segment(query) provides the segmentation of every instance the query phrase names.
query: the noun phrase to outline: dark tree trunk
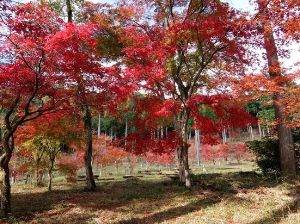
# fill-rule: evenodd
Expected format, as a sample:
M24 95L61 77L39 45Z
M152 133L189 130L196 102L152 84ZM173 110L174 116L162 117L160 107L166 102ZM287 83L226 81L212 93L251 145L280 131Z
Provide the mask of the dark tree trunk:
M72 9L71 0L66 0L67 14L68 22L71 23L73 22L73 13Z
M278 122L277 126L277 130L279 142L280 156L280 162L282 174L285 176L292 176L296 175L296 160L294 146L291 129L285 125L286 118L284 112L284 107L277 102L282 97L277 93L274 97L275 116ZM258 0L259 6L259 10L261 15L265 16L266 20L262 22L260 30L263 35L264 39L264 47L266 51L268 63L269 73L271 79L276 78L282 76L280 64L278 57L278 53L274 38L271 24L268 19L267 5L266 7L261 0ZM283 82L279 85L284 86L287 84Z
M55 159L56 158L52 159L54 158L51 158L50 166L48 172L49 181L48 184L48 191L51 191L52 189L52 181L53 177L52 174L54 166Z
M6 164L1 164L0 171L0 178L1 196L0 194L1 199L0 204L1 202L1 213L0 217L7 216L11 211L11 188L9 178L9 168L8 163L4 163Z
M7 142L6 141L7 149L4 148L5 153L2 153L0 161L0 206L1 210L0 213L0 217L6 217L11 211L11 189L9 175L9 162L11 158L11 153L9 152L13 151L8 147L9 143Z
M49 170L48 173L49 180L48 185L48 191L52 191L52 171Z
M94 191L96 188L92 167L92 153L93 149L92 140L92 128L91 115L89 109L87 105L85 105L84 108L84 118L83 116L84 123L84 127L86 142L86 149L84 157L85 162L86 178L86 189L90 191Z
M180 115L179 125L182 144L177 148L177 152L179 171L179 179L186 187L190 188L191 186L191 179L189 166L188 157L188 150L189 146L188 141L188 132L187 127L189 118L189 114L188 110L184 110Z

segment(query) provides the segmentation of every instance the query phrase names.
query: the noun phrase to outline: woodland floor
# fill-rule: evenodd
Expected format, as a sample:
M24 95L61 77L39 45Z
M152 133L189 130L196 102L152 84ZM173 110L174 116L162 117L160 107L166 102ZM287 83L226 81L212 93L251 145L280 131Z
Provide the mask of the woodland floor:
M193 175L194 186L191 191L186 189L167 177L151 176L138 179L124 180L120 178L115 181L98 182L98 191L90 193L83 191L83 183L78 183L74 186L61 183L57 183L52 192L47 192L45 188L35 188L22 185L13 187L12 204L14 217L0 223L38 223L53 224L70 223L74 224L89 223L141 224L154 223L221 224L230 223L266 224L271 223L292 224L300 224L300 180L286 181L273 179L271 180L265 179L255 172L231 166L216 167L209 172Z

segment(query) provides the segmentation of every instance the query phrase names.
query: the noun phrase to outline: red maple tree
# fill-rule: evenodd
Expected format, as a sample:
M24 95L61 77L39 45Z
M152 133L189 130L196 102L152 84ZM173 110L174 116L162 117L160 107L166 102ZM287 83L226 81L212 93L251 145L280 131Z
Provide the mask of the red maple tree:
M6 5L5 9L1 13L0 53L1 57L0 66L0 110L2 115L0 123L3 130L3 137L1 140L1 147L0 168L2 180L0 188L1 212L6 216L10 211L10 196L9 163L13 153L14 147L15 134L18 128L25 123L38 117L54 109L57 109L62 101L62 92L57 88L60 78L52 72L52 64L51 57L48 53L46 47L47 40L58 30L62 22L45 4L37 4L30 3L19 5Z

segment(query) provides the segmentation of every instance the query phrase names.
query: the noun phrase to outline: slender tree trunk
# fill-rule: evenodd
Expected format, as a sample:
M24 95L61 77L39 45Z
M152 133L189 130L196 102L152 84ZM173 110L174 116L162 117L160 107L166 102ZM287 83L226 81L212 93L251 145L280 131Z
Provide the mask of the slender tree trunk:
M195 131L195 143L196 153L197 165L200 166L200 131L201 130L197 129Z
M43 182L43 173L39 168L36 172L36 186L41 187L44 185Z
M261 125L260 124L258 125L260 138L264 137L262 135Z
M48 185L48 191L52 191L52 170L49 170L48 173L49 180Z
M101 116L99 113L98 122L98 129L97 134L98 138L100 138L101 132Z
M177 153L179 170L179 178L180 182L184 183L186 187L190 188L191 186L191 181L189 165L188 158L188 150L189 146L188 139L188 130L187 126L189 117L189 113L187 109L184 109L181 114L179 124L182 143L177 149Z
M86 189L90 191L94 191L96 188L96 186L93 174L92 165L92 153L93 149L92 140L92 128L91 115L89 109L90 108L86 105L84 105L84 118L83 116L84 123L84 127L86 142L86 148L84 157L86 174Z
M73 22L73 13L72 9L71 0L66 0L67 14L68 22L71 23Z
M53 159L52 157L50 164L50 166L48 172L49 181L48 184L48 191L51 191L52 189L52 180L53 178L52 173L54 166L55 158Z
M118 161L115 161L116 167L116 173L119 174L119 166Z
M36 175L35 173L36 179L36 186L39 187L43 186L43 179L42 175L43 175L42 171L40 169L40 159L39 159L35 162L37 162L36 167Z
M286 118L284 112L284 107L277 102L282 98L279 94L275 94L273 98L274 98L275 116L277 120L277 129L279 142L281 171L284 176L292 176L296 175L296 162L294 146L291 129L285 125ZM273 79L282 76L278 53L275 41L271 24L268 18L267 6L263 4L263 0L258 0L260 14L267 18L262 22L260 30L263 35L264 41L264 47L266 51L269 71L270 78ZM287 84L283 82L279 85L284 86Z
M104 165L100 164L100 169L99 176L102 177L103 175L103 166Z
M25 184L28 184L29 180L29 176L30 175L26 174Z
M249 127L250 136L250 140L253 141L254 137L253 133L253 129L251 125Z
M41 162L43 153L42 153L40 154L39 154L37 159L36 162L36 171L35 175L36 179L36 186L38 187L42 187L43 185L43 171L41 171L40 166L41 166Z
M226 144L227 141L226 130L224 127L222 130L222 136L223 144Z
M125 144L124 142L125 146L125 152L126 150L127 142L126 138L128 137L128 120L126 117L125 122L125 136L124 134L125 140Z

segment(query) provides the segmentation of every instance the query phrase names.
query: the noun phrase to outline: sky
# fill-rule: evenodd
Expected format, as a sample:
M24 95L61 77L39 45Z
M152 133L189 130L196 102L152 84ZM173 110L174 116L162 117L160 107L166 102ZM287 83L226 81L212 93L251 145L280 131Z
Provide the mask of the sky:
M253 10L253 6L250 5L249 0L223 0L229 3L235 7L235 8L244 10L245 11ZM92 2L110 3L112 3L115 1L113 0L89 0Z
M226 2L227 2L231 5L237 9L247 12L254 12L255 10L255 5L249 2L252 0L222 0ZM299 44L293 44L289 47L291 52L290 59L291 60L287 60L283 61L284 68L285 67L289 67L293 65L296 62L300 61L300 48ZM90 1L95 2L108 3L112 3L116 1L114 0L90 0Z
M254 12L255 8L255 6L249 2L252 0L221 0L227 2L231 5L237 9L247 12ZM288 60L284 60L283 63L284 67L288 67L292 66L295 62L299 62L300 60L300 48L299 44L293 44L289 47L291 52L290 59ZM89 1L94 2L109 3L111 4L115 2L117 0L86 0ZM19 0L19 2L27 2L31 0L29 0Z

